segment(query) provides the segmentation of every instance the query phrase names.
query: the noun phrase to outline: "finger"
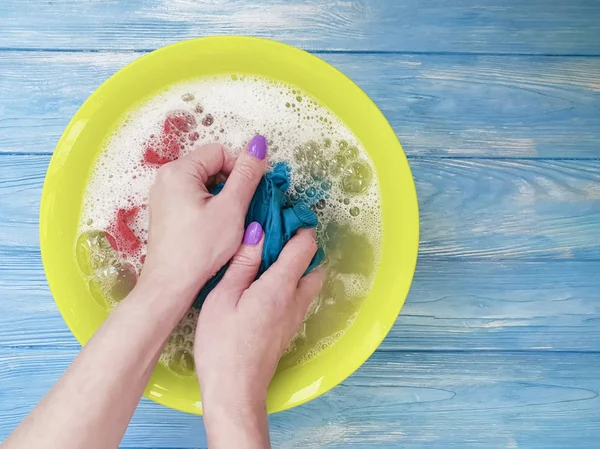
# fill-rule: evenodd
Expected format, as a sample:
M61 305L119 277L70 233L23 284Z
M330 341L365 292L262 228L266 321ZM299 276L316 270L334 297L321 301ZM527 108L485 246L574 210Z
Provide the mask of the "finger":
M257 135L249 143L247 149L239 154L236 162L227 180L221 195L230 201L234 201L246 210L265 171L267 162L266 158L267 152L267 142L265 136Z
M225 152L225 160L222 168L220 172L213 176L209 179L209 183L217 184L225 182L233 169L236 162L236 158L227 150Z
M221 174L227 177L230 175L236 163L237 159L230 151L226 150L225 153L225 158L222 170L221 169Z
M325 266L320 266L309 273L300 280L297 288L295 298L301 313L304 316L314 298L318 295L322 288L326 278L327 270Z
M214 176L215 183L225 182L233 169L235 165L237 158L233 156L229 150L225 149L224 153L225 157L224 163L221 171Z
M229 153L222 145L215 143L211 143L199 147L187 155L171 163L175 167L184 171L197 178L202 185L206 185L210 178L218 174L233 164L233 158Z
M262 226L257 222L253 222L247 227L242 244L232 259L223 277L215 289L220 289L228 293L224 296L231 300L232 305L236 304L244 291L249 287L256 278L262 259L262 252L264 239Z
M284 247L277 260L265 273L262 277L267 277L276 285L292 285L296 286L298 282L302 277L309 265L317 250L316 233L314 229L300 229L296 234Z

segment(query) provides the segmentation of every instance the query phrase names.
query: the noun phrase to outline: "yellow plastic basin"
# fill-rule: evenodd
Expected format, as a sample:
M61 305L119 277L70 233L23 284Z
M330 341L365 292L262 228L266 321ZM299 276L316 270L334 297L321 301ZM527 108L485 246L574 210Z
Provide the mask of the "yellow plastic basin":
M340 339L307 363L277 372L268 392L268 410L274 412L297 406L324 393L348 377L374 352L394 323L408 293L416 264L419 236L418 204L412 175L404 153L393 131L383 115L365 93L343 74L319 58L293 47L269 40L244 37L211 37L182 42L155 51L137 60L115 74L92 94L74 116L61 137L48 169L42 194L40 217L40 243L45 272L56 303L69 328L83 345L107 317L107 312L94 301L78 268L74 251L85 188L96 159L110 134L117 128L125 113L171 84L200 77L233 72L253 74L279 80L299 87L328 107L349 127L365 147L376 168L380 182L383 223L382 256L374 284L355 321ZM181 378L160 365L156 368L144 395L159 403L185 412L202 414L198 383L194 377Z

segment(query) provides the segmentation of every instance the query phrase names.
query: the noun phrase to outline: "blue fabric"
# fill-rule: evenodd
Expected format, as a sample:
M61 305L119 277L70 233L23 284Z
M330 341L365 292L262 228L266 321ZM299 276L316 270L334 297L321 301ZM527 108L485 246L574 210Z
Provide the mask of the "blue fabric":
M261 263L257 278L263 273L276 261L284 246L295 234L300 228L315 228L318 223L318 219L314 212L303 202L298 202L291 204L286 200L285 193L289 186L289 170L288 165L282 162L275 165L272 171L266 174L261 180L249 207L245 222L246 227L254 221L260 223L264 231L264 244ZM210 292L222 278L229 265L225 265L201 290L194 303L194 307L199 309ZM308 268L306 273L317 267L324 260L324 251L319 248ZM211 193L216 195L222 190L224 182L212 188Z

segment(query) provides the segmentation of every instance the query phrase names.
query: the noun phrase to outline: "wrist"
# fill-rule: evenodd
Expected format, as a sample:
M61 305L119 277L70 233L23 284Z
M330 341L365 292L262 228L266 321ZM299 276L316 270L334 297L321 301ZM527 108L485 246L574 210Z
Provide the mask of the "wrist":
M168 280L161 276L154 276L151 271L144 271L140 277L134 289L125 301L143 308L148 319L153 321L158 320L168 325L170 332L189 309L196 295L196 291L185 285L174 280Z
M211 407L216 404L236 409L247 409L264 407L266 403L268 384L262 381L262 376L250 369L242 369L238 366L233 365L207 366L203 365L200 354L196 353L195 358L197 362L197 373L202 397L203 407Z
M203 412L205 425L210 448L234 448L255 449L270 448L266 402L266 395L262 398L254 395L246 397L240 397L229 391L225 394L203 397Z
M144 263L140 277L140 281L143 280L150 285L155 285L159 288L170 291L175 294L181 295L183 294L196 295L200 288L215 274L211 270L211 265L204 263L192 263L188 257L182 258L176 258L166 261L161 255L149 252Z
M228 387L224 386L214 389L207 389L201 382L201 389L203 412L205 415L214 411L219 412L223 409L234 410L242 414L255 412L261 410L266 410L266 401L267 393L260 388L240 388L236 385L235 387Z

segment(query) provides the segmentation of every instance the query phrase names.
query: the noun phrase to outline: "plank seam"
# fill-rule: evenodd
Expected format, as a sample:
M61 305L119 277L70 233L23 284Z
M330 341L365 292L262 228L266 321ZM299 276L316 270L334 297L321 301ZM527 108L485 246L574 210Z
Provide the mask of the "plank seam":
M600 58L600 54L592 53L580 53L566 54L556 53L530 53L508 52L480 52L426 51L378 50L350 50L302 49L313 54L337 54L360 55L409 55L456 56L487 56L510 57L536 57L559 58ZM61 53L148 53L162 47L152 48L107 49L97 48L76 48L28 47L0 47L0 52L38 52Z
M600 157L536 157L526 156L522 157L510 156L503 157L495 156L476 156L444 155L437 156L433 155L407 155L407 160L454 160L459 161L464 160L475 161L479 160L486 161L529 161L534 162L555 161L592 162L600 162ZM38 152L14 151L2 152L0 149L0 156L52 156L54 152Z
M412 349L388 349L379 347L374 353L381 353L418 354L420 353L427 354L431 353L448 354L533 354L588 355L596 355L600 354L600 350L579 350L533 349L493 349L489 348L477 349L422 349L418 348ZM46 352L61 350L72 352L79 351L82 347L76 343L72 345L48 345L44 346L26 345L0 345L0 351L21 351L25 352L29 351Z

